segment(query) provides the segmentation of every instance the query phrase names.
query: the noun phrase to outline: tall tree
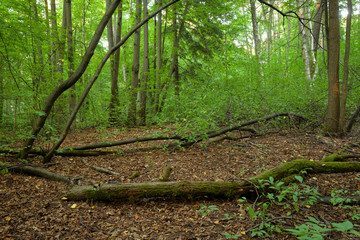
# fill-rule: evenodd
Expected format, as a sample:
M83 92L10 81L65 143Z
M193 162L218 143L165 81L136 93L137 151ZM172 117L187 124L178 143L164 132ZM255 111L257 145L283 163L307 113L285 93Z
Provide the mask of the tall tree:
M157 33L156 38L157 36L156 43L156 77L155 90L154 109L154 113L157 113L159 109L160 99L161 83L161 79L162 59L162 51L163 53L162 46L162 14L161 11L158 15L157 24ZM161 4L161 0L158 0L158 5L160 6Z
M138 29L134 34L133 56L132 74L130 92L130 104L128 114L128 121L130 125L135 125L136 123L137 103L137 99L139 83L140 58L140 29ZM136 3L136 11L135 18L136 24L140 23L141 19L142 5L142 0L137 0Z
M345 127L346 101L347 99L347 91L348 91L347 87L349 72L349 67L350 47L351 29L352 7L352 0L348 0L347 3L347 11L348 11L346 23L346 41L345 45L344 66L344 70L342 85L341 103L340 107L339 128L340 131L343 132Z
M258 57L256 58L260 58L260 39L259 34L258 23L256 15L256 9L255 0L250 0L251 8L251 16L252 22L253 36L255 48L255 55Z
M118 93L119 95L118 84L119 73L120 55L120 49L117 49L115 53L111 58L111 95L109 107L109 122L112 124L116 124L118 121L118 116L119 98ZM110 20L107 27L108 41L109 49L113 48L115 44L121 41L122 15L122 0L118 8L117 19L115 27L115 31L114 32L112 21ZM111 5L111 0L106 0L107 8ZM115 32L115 38L113 34ZM114 42L115 39L115 43Z
M139 120L139 125L146 125L146 95L147 85L149 73L149 31L148 24L147 22L144 26L144 38L143 36L144 41L143 46L144 50L143 59L143 71L142 78L140 86L140 99ZM147 18L148 16L148 2L149 1L145 0L143 2L143 18Z
M327 123L327 130L330 133L338 133L339 129L340 103L340 96L339 73L339 66L340 44L340 36L339 13L339 5L338 0L329 0L329 23L328 30L329 34L328 39L328 47L327 51L328 55L328 100Z
M305 20L300 20L299 23L300 32L301 38L301 45L303 61L304 62L305 74L306 80L308 81L309 87L312 80L310 68L310 59L308 42L308 38L306 22L303 21ZM305 19L306 19L306 15L307 7L309 7L305 5L305 3L299 1L298 4L302 6L300 7L299 8L299 13L300 19Z
M71 0L65 0L64 3L64 14L63 18L65 18L64 22L65 22L66 35L67 41L67 47L68 67L68 77L72 76L74 72L74 53L73 36L72 15L72 7ZM69 104L70 112L72 112L76 104L76 91L75 84L71 87Z

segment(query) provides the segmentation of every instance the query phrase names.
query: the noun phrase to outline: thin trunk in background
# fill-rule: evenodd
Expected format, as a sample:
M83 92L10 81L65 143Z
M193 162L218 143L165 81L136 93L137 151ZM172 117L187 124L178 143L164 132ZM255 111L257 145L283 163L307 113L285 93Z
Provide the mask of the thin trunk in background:
M143 71L142 78L140 86L140 108L138 113L139 117L139 125L146 125L146 103L147 97L146 99L147 86L149 70L149 34L148 23L147 23L145 24L144 25L144 44L143 67ZM143 18L147 18L148 16L148 0L144 0L143 3Z
M118 124L118 118L119 112L118 114L119 99L118 80L119 76L120 54L120 49L117 49L115 53L111 58L111 95L109 107L109 122L112 124ZM112 25L112 20L110 20L107 27L108 39L109 49L110 49L121 40L122 16L122 1L119 5L118 10L116 25ZM112 0L107 0L107 9L110 5ZM114 32L113 26L115 26L115 30ZM113 33L115 32L115 37L114 37Z
M308 83L309 87L312 79L310 69L310 62L309 49L307 36L307 32L306 23L304 19L307 17L305 16L306 10L306 5L299 1L298 4L303 6L299 9L298 14L302 20L298 22L300 23L299 24L301 39L301 45L303 62L304 62L305 77Z
M65 13L65 20L66 24L65 24L67 43L67 47L68 67L68 77L70 77L74 72L74 48L73 39L72 18L72 7L71 0L66 0L64 1ZM72 112L76 104L76 92L75 83L71 88L70 92L69 107L70 112Z
M253 37L255 48L255 54L257 61L259 65L260 75L264 75L262 74L261 65L261 60L260 43L260 39L259 34L258 23L256 15L256 9L255 0L250 0L251 8L252 27L253 31Z
M128 112L128 121L130 125L136 125L137 105L137 99L139 83L140 58L140 29L138 29L134 34L133 56L132 74L130 90L130 104ZM142 10L141 4L142 6L142 0L137 0L136 3L136 17L135 15L136 26L141 20L141 14Z
M170 71L174 71L174 75L175 95L175 100L177 103L177 107L180 102L179 100L180 92L180 82L179 75L178 56L179 40L178 36L180 33L180 28L178 34L177 10L177 9L176 5L174 5L173 10L174 14L173 21L173 26L175 29L174 33L173 48L172 59L173 57L173 63L171 67Z
M186 2L186 3L183 15L182 21L180 25L177 23L177 9L175 5L174 8L174 16L173 23L175 27L174 38L173 42L172 55L172 61L170 66L170 70L168 74L167 79L170 80L171 78L174 73L175 96L175 101L179 102L178 103L177 105L179 108L180 86L179 66L178 62L179 54L178 55L179 48L179 44L182 33L184 29L185 25L186 16L188 11L190 1L188 0ZM163 107L164 107L170 85L170 81L165 81L169 83L164 87L165 83L161 87L162 90L165 87L164 93L162 97L162 101L160 102L158 112L162 112Z
M154 114L158 113L159 107L159 102L161 87L161 79L162 59L162 46L161 42L162 38L162 15L161 11L158 15L157 26L157 30L156 49L156 78L154 102ZM161 6L161 0L158 0L158 5Z
M350 45L351 29L352 7L352 0L347 0L347 8L348 12L346 26L346 33L344 63L344 67L343 72L344 70L342 85L341 103L340 107L339 128L339 129L342 133L345 129L345 125L346 105L348 87L347 86L349 73L349 67Z
M0 77L0 124L2 124L3 120L4 104L5 99L4 98L4 79L1 74ZM3 69L2 64L1 62L0 66L0 70L2 70Z
M312 30L313 40L313 47L312 51L314 52L314 58L317 59L317 51L320 45L319 44L319 39L321 27L323 13L324 11L325 1L323 0L318 0L317 7L316 5L316 10L314 18L314 21L312 25L313 26ZM312 68L313 70L313 67Z
M268 18L267 38L267 44L268 60L267 58L268 62L269 63L271 59L271 46L273 41L272 40L272 34L273 16L273 10L274 9L270 8ZM273 5L274 5L275 0L270 0L270 4Z

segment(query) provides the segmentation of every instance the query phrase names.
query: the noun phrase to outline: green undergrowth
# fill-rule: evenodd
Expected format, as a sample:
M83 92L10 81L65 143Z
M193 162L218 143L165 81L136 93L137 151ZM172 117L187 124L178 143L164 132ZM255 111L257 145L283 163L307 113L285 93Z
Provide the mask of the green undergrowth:
M342 219L330 221L325 219L321 214L316 212L316 208L321 204L322 197L317 189L303 183L303 176L295 176L296 182L286 185L284 182L276 181L271 177L267 180L261 180L256 187L257 197L255 201L251 201L244 197L238 200L240 208L245 210L246 216L239 216L226 214L224 219L237 221L238 219L247 220L251 225L246 231L242 231L235 234L221 233L226 239L240 239L246 235L252 238L261 239L273 239L277 236L282 236L291 235L301 240L316 240L329 239L330 235L335 235L340 239L356 239L360 237L360 227L357 223L360 218L360 207L350 205L354 200L348 197L351 194L345 190L333 190L330 197L329 204L341 208L346 209L347 215ZM209 206L203 206L197 211L201 215L207 215L212 211L218 210L217 206L213 205ZM359 195L360 193L356 192L352 194Z

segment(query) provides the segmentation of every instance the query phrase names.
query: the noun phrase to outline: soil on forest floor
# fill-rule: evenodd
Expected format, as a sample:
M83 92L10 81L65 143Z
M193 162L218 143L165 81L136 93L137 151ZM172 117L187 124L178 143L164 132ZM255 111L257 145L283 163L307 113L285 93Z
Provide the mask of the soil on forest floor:
M69 186L59 182L50 181L42 178L23 174L8 173L0 176L0 239L167 239L226 239L224 234L239 235L239 239L268 239L264 237L254 237L250 236L264 223L270 226L280 226L286 229L305 223L311 215L326 227L331 227L331 223L339 223L349 220L354 224L360 224L359 220L352 219L350 213L359 213L358 206L343 207L324 204L308 205L299 205L299 212L290 207L284 210L284 206L272 206L267 211L267 219L250 219L247 209L250 205L258 210L255 202L241 203L237 200L210 200L168 201L149 199L134 203L116 202L73 202L62 199L63 195L69 190ZM169 164L173 169L169 181L234 181L254 176L279 165L300 158L320 160L325 156L338 151L350 143L359 141L359 136L350 136L340 139L321 136L296 130L287 130L255 137L245 137L249 133L239 132L232 133L232 137L244 137L230 140L226 139L196 144L188 148L178 149L165 148L161 149L92 157L54 157L53 162L59 163L46 168L61 175L79 178L82 185L116 182L144 182L157 180L164 165ZM63 148L108 141L116 141L137 137L147 136L161 129L157 128L143 128L121 129L111 128L103 130L90 129L72 132L62 146ZM356 192L360 187L360 172L340 174L319 174L307 176L303 184L319 191L321 195L329 196L333 190ZM165 143L164 142L137 143L108 149L119 151L160 145ZM355 235L336 232L329 232L326 239L355 239ZM120 175L109 175L95 171L83 163L84 158L88 164L118 172ZM297 239L287 233L277 233L268 231L270 239ZM9 156L0 156L0 162L18 164L15 159ZM29 158L30 164L41 164L41 157ZM141 175L133 180L128 178L138 170ZM358 153L360 149L356 147L349 149L353 155ZM212 211L210 206L217 206ZM355 225L354 229L359 230Z

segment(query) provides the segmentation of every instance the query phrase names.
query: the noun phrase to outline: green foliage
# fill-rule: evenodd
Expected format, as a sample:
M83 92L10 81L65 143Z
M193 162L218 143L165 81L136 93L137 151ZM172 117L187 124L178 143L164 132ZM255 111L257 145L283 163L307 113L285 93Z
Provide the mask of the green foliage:
M201 205L201 208L197 210L198 214L202 216L206 216L213 211L218 210L217 206L213 205L207 206L203 205L202 207Z
M300 208L310 208L318 203L320 196L317 190L302 184L303 180L303 176L295 176L295 178L301 185L294 183L286 186L283 182L278 182L271 178L260 182L257 188L257 192L262 193L260 198L261 202L249 204L246 198L239 199L239 203L247 206L246 208L249 218L253 222L253 226L248 230L252 237L269 237L271 233L288 233L295 236L299 239L305 240L316 239L325 239L328 232L333 231L343 234L360 236L360 234L355 228L360 227L359 225L354 225L351 221L347 220L340 222L335 222L328 224L321 221L315 217L311 216L302 224L298 225L291 229L285 229L283 223L285 222L282 217L277 218L269 212L274 208L278 209L280 207L282 212L286 212L286 217L290 216L300 211ZM330 202L346 209L346 203L351 203L342 196L349 194L347 191L333 191ZM353 220L359 220L358 208L349 214ZM338 204L344 203L343 206Z
M6 168L4 163L0 161L0 169L1 169L0 173L3 175L7 174L9 172L7 166Z

